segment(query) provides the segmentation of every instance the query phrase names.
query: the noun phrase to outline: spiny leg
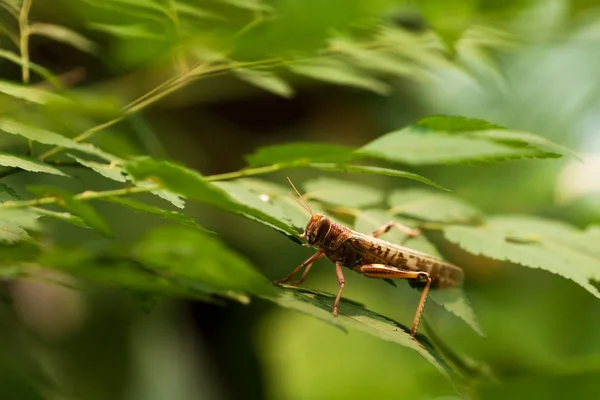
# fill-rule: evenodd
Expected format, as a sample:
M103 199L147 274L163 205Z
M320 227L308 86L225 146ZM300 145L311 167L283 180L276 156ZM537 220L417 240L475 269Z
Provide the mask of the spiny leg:
M377 238L383 234L388 232L392 227L394 227L403 233L411 237L418 237L421 233L420 229L412 228L394 221L390 221L385 224L370 234L374 237Z
M292 272L282 279L276 282L277 285L279 285L287 282L296 274L303 268L306 267L307 269L298 282L298 284L302 282L306 277L307 272L309 271L313 263L319 259L324 256L324 252L321 249L314 254L303 262L295 269Z
M337 317L338 315L338 308L342 293L344 288L345 282L342 270L342 262L336 260L335 264L337 280L338 280L339 289L334 303L333 310L333 316Z
M422 276L418 279L422 282L426 282L423 288L420 300L417 309L413 322L411 329L411 336L415 336L420 320L425 304L428 294L432 281L431 277L425 272L421 272Z
M367 277L383 279L414 279L420 282L425 283L412 325L411 330L411 336L415 336L420 320L431 284L432 280L427 272L422 272L403 270L380 264L365 264L367 265L357 266L353 270Z
M298 286L303 283L312 267L314 263L314 261L316 261L321 258L326 254L322 253L321 256L316 259L311 263L307 265L303 273L298 281L290 282L290 284L294 286Z

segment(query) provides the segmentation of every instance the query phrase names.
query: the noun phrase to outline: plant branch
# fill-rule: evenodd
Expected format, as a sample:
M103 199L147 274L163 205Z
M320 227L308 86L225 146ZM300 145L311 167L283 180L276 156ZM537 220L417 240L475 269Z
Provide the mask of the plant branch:
M278 171L286 168L289 166L286 164L274 164L267 166L263 167L251 168L243 169L238 171L227 173L219 174L208 176L204 179L209 182L235 179L243 177L259 175L272 172Z
M30 78L29 63L29 33L30 33L28 21L29 13L32 4L32 0L23 0L22 6L19 13L19 18L18 18L20 34L19 46L22 60L22 79L25 84L29 83Z
M23 0L18 19L19 27L19 46L21 57L22 80L24 84L29 84L30 80L29 51L29 42L30 28L28 20L29 20L29 14L33 0ZM33 144L32 140L28 140L28 151L30 156L33 156Z
M72 139L75 141L80 142L86 140L92 136L97 132L104 129L109 127L123 120L126 116L120 116L104 123L95 126L85 131ZM66 148L58 146L47 151L41 155L38 159L41 161L43 161L47 158L63 151Z
M95 126L74 137L73 140L80 142L84 141L90 138L98 132L116 124L122 121L128 116L139 111L187 85L191 80L214 75L236 68L274 66L286 65L311 58L305 58L301 60L286 60L279 58L273 58L271 59L243 62L230 62L209 66L203 63L198 63L179 75L169 79L139 97L124 107L124 114L111 120ZM262 167L258 169L249 169L227 174L215 175L213 180L220 180L233 179L238 177L255 175L270 172L289 167L289 165L279 164L267 167ZM64 147L57 146L43 153L38 159L42 161L49 157L57 154L64 150ZM0 173L0 178L9 175L18 171L18 170L6 171L4 174ZM328 49L324 52L329 55L338 51L334 49ZM30 3L33 0L23 0Z
M84 201L132 194L150 192L161 189L160 185L153 185L151 186L138 187L140 186L102 191L85 191L72 197L75 199ZM15 208L34 207L38 206L58 203L60 200L60 196L50 196L31 200L13 201L6 201L0 204L0 208Z

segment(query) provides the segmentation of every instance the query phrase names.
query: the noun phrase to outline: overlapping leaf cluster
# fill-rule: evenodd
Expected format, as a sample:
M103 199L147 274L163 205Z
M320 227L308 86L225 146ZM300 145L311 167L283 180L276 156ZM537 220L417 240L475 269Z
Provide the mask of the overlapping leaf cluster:
M30 36L41 35L96 55L99 46L69 27L30 21L31 0L0 2L15 24L0 27L13 45L0 49L0 58L21 67L22 83L0 80L1 178L23 172L54 175L68 182L75 168L84 168L111 181L112 190L72 192L63 187L44 184L16 188L0 184L0 276L12 280L41 268L57 269L76 277L108 283L145 296L185 296L207 301L249 301L253 295L343 326L355 328L414 349L442 371L448 368L423 337L420 347L402 325L347 300L341 307L341 318L335 319L328 314L332 296L319 292L274 288L250 263L184 213L186 200L196 201L257 222L298 242L307 218L301 207L288 196L289 187L257 177L271 172L295 168L323 172L323 176L300 184L314 210L321 210L358 231L368 233L391 219L427 230L442 230L446 238L473 253L563 275L597 296L599 291L589 281L598 280L600 257L594 244L598 230L581 232L563 224L518 216L490 216L443 190L443 186L404 168L424 165L469 164L525 158L553 158L569 151L532 133L512 131L483 121L443 116L432 117L384 135L358 148L324 143L291 143L260 148L247 157L247 168L227 174L208 176L175 163L119 152L88 142L97 132L107 131L169 94L199 78L229 71L247 83L288 98L295 92L290 81L303 77L384 94L391 90L390 78L405 77L427 81L437 66L452 67L443 41L431 30L416 32L380 22L357 30L349 23L361 15L368 17L378 12L369 1L352 10L339 1L318 3L324 13L341 5L348 12L334 29L324 25L305 45L282 42L290 30L301 37L298 15L309 10L291 1L277 11L259 1L216 0L202 9L187 1L79 0L74 2L87 28L108 35L125 54L130 46L147 43L157 52L119 67L131 68L153 61L170 77L132 100L68 89L70 77L59 77L31 60L26 45ZM177 225L151 230L133 246L90 246L89 242L65 249L46 229L45 219L53 218L112 238L112 228L95 204L99 202L108 202L134 212L166 219ZM389 193L345 179L331 179L329 172L378 175L405 180L412 186ZM460 288L430 297L480 332L477 321ZM410 242L410 247L441 257L424 235ZM167 201L162 208L137 195L151 192ZM391 232L387 239L398 244L407 240L400 232ZM244 37L235 47L229 40Z
M116 188L110 191L73 193L57 187L34 186L27 189L37 197L27 200L19 199L11 188L3 186L3 202L0 206L0 238L4 243L36 249L24 258L21 251L16 258L7 257L1 263L7 267L18 266L24 274L29 266L59 269L75 276L118 285L125 289L147 295L189 296L208 301L226 298L246 302L252 294L271 300L278 304L307 312L323 318L323 305L329 302L316 292L304 291L289 293L275 289L241 257L221 244L217 236L208 232L183 213L154 206L133 198L136 193L151 192L171 201L176 207L183 207L185 199L201 202L261 223L286 235L296 241L307 220L304 210L290 197L288 186L258 178L262 174L288 168L311 168L319 170L385 175L417 182L414 186L387 194L373 187L325 176L308 181L300 186L314 210L322 211L360 232L371 232L391 219L426 231L431 228L444 231L448 239L475 253L550 270L573 280L591 291L595 290L585 279L596 278L592 269L573 269L551 257L535 259L535 255L548 254L541 246L551 247L567 227L553 224L555 236L537 222L515 217L486 217L480 210L448 193L439 185L422 176L391 167L383 168L373 163L389 161L385 151L376 151L378 142L401 143L403 135L393 132L358 149L315 143L289 144L259 149L248 157L249 166L245 169L224 175L205 176L184 166L147 157L126 159L114 156L92 146L80 144L56 133L32 129L22 124L6 120L2 130L42 144L60 146L84 155L71 156L79 165L115 182ZM181 226L155 229L129 250L102 249L92 252L84 246L66 249L58 247L38 248L35 241L43 234L43 218L55 218L111 236L111 228L93 206L94 201L107 201L134 211L168 219ZM450 139L479 138L483 142L502 147L505 155L522 156L525 148L531 157L548 157L548 147L556 147L531 134L523 135L505 130L506 135L515 135L515 142L496 141L496 135L485 135L486 130L500 131L501 127L490 127L482 122L452 117L433 117L403 130L422 130L415 136L430 144L430 136L446 135ZM337 324L356 326L379 337L413 347L440 368L445 368L423 348L413 346L409 335L395 323L360 306L354 305L340 312L347 317L359 312L361 318L335 320ZM449 291L432 293L431 298L462 319L480 333L480 327L460 287ZM463 149L454 156L453 162L470 162L474 159L492 161L498 158L476 147L467 154ZM575 263L586 257L594 259L593 246L562 249L561 257ZM411 241L409 247L440 257L434 245L423 236ZM404 243L407 239L402 233L393 231L385 239L391 242ZM429 123L432 119L437 124L443 121L454 127L446 131L435 131ZM423 154L431 160L441 153L434 147L429 150L424 145ZM446 162L453 154L445 153L436 162ZM59 206L62 210L47 209L48 205ZM580 242L573 236L572 245ZM571 228L571 235L579 235ZM94 156L97 160L84 158Z

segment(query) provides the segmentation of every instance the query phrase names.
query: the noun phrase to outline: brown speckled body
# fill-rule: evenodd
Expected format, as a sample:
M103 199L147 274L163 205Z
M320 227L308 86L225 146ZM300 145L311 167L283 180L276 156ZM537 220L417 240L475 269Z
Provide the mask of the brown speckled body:
M309 244L318 246L324 251L326 256L333 262L339 261L346 267L352 269L367 264L383 264L396 269L428 273L431 278L431 288L447 288L459 285L462 281L464 276L462 269L458 267L427 254L420 252L354 231L334 222L330 219L320 214L315 214L308 223L304 235ZM413 280L410 285L420 285L419 281Z

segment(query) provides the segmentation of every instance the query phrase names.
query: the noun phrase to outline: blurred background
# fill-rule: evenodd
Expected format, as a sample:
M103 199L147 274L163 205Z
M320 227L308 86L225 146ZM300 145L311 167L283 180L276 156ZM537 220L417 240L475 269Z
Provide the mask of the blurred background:
M219 74L194 81L95 136L92 141L118 154L144 154L175 160L208 175L239 170L245 165L244 156L265 145L299 141L360 145L427 115L444 114L478 118L514 129L533 132L583 153L583 163L571 158L510 162L491 165L428 167L415 170L491 214L532 214L566 221L582 228L600 222L600 6L594 1L535 0L510 1L272 0L180 1L194 9L172 25L176 13L164 17L152 4L169 4L168 0L33 0L29 20L70 28L66 40L56 40L61 35L31 35L30 58L58 76L92 106L85 116L99 121L110 119L111 113L192 64L190 60L226 57L239 61L259 61L282 55L320 54L334 35L344 34L364 40L372 27L389 26L415 35L436 32L444 56L432 55L420 47L401 49L412 63L408 71L381 77L394 89L386 95L305 78L275 68L297 91L289 98L275 96L229 74ZM310 317L255 299L249 306L231 303L221 306L196 302L144 299L112 288L72 280L48 271L44 281L22 281L5 286L6 299L0 310L0 399L335 399L394 398L437 399L459 397L455 388L415 352L356 331L346 333ZM484 383L467 392L458 387L461 396L486 399L525 398L596 398L600 393L600 319L600 303L574 283L549 273L472 256L437 237L432 237L444 255L467 271L466 290L487 337L482 339L460 320L428 303L429 320L448 347L489 367L498 382ZM185 210L254 264L269 279L280 279L311 253L262 225L191 203ZM417 293L347 273L346 296L407 325L418 300ZM118 243L132 243L157 222L107 204L97 207L112 225ZM101 241L95 234L57 222L48 222L54 240L68 244ZM9 9L23 2L0 0L6 3L0 15L0 47L15 51L14 32L19 27ZM316 265L305 285L331 292L337 288L332 265L324 260ZM67 109L44 117L66 132L79 133L88 121ZM78 169L71 189L110 189L110 182ZM331 176L360 181L388 190L407 184L401 180L326 173ZM1 79L21 82L20 66L0 58ZM297 183L325 173L300 171L287 172ZM29 184L39 178L23 174L8 178L6 183ZM273 174L265 178L282 183L286 174ZM32 77L32 84L44 84L43 79Z

